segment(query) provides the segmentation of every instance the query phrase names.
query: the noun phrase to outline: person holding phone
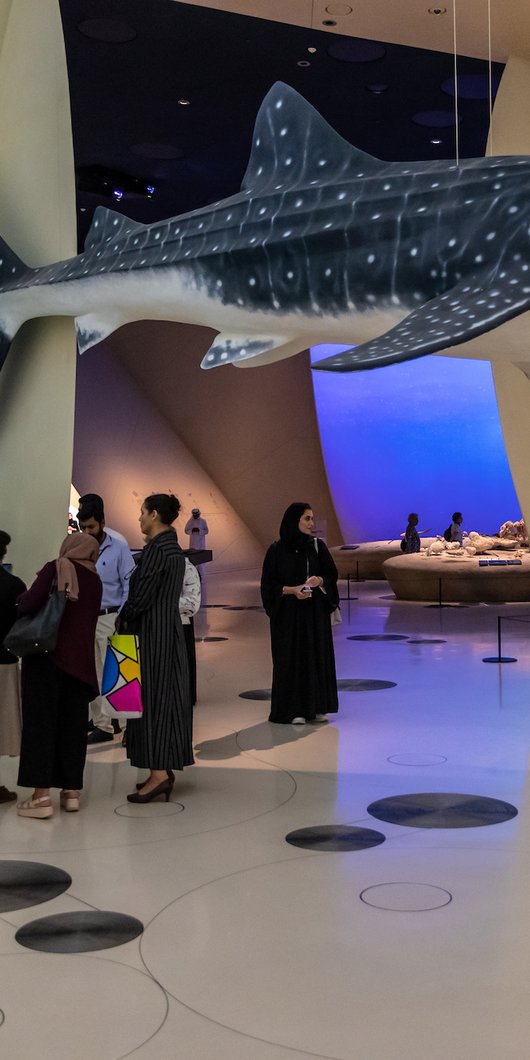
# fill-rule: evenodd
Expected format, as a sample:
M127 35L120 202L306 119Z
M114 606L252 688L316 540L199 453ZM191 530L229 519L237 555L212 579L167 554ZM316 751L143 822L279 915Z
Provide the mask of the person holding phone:
M338 703L334 654L330 615L338 607L337 570L325 543L313 536L314 516L310 505L298 501L288 507L281 522L278 541L270 545L264 560L261 582L261 593L264 607L270 619L273 671L270 722L285 724L326 723L327 715L338 711Z

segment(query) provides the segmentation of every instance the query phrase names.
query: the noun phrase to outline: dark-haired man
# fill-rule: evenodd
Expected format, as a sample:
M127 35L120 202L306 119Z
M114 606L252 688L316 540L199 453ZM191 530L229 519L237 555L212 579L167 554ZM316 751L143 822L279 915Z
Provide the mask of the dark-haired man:
M105 527L103 503L100 497L92 495L94 499L90 500L85 495L83 504L78 513L78 520L81 531L89 534L97 540L99 547L99 554L96 567L103 586L101 608L97 623L95 649L96 669L100 686L102 677L108 638L114 631L117 614L128 597L129 579L135 565L133 558L125 539L116 537L114 532ZM90 711L93 728L86 739L89 745L113 740L114 732L112 720L104 710L104 700L100 695L90 705Z

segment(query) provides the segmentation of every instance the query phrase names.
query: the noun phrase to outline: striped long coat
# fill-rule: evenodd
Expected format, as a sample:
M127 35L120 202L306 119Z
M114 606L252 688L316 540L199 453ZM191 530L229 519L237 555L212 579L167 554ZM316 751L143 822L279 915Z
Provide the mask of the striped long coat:
M139 634L143 711L142 719L128 720L126 739L128 757L134 766L156 770L173 769L180 770L194 762L192 743L192 718L186 649L178 607L184 572L185 561L174 530L168 529L151 540L144 549L138 565L131 577L129 596L121 614L129 629Z

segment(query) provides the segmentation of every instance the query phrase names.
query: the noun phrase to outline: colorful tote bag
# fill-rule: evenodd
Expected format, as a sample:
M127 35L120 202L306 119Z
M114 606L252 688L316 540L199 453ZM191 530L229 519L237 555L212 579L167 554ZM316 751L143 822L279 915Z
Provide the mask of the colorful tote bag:
M101 693L107 702L107 712L111 717L128 718L139 718L142 714L141 679L139 645L137 636L128 634L115 634L109 637L103 673Z

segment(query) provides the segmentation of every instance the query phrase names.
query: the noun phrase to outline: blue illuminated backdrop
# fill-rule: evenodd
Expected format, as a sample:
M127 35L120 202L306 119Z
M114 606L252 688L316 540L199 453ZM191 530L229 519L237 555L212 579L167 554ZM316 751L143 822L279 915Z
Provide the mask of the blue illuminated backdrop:
M395 538L404 530L409 511L418 511L421 528L433 527L434 533L443 533L455 509L464 512L464 529L493 533L505 520L520 518L520 509L508 465L489 362L430 356L389 367L351 374L313 373L314 391L325 466L339 522L346 542ZM321 344L311 349L312 363L349 347Z

